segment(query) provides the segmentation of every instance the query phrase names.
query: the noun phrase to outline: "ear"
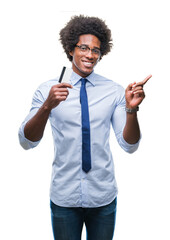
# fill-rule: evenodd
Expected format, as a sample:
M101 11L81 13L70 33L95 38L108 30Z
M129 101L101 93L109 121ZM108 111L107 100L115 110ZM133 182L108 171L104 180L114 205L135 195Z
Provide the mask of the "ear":
M69 52L70 56L74 57L73 56L73 50Z

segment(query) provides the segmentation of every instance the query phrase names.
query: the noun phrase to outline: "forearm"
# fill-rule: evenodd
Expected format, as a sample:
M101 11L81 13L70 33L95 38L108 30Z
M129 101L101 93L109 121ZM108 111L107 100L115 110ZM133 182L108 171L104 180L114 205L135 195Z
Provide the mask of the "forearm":
M123 132L123 136L125 141L130 144L134 144L138 142L140 138L140 130L138 121L137 117L137 113L125 113L127 114L126 118L126 122Z
M27 139L34 142L38 141L42 138L47 121L49 117L50 111L52 110L48 109L45 105L42 105L42 106L39 110L35 115L35 116L30 119L26 124L24 130L24 134Z
M143 81L136 83L137 82L129 84L125 92L126 104L126 108L131 109L136 109L141 103L145 97L145 94L143 88L144 84L153 76L151 75L150 75L143 80ZM126 114L127 114L126 124L124 128L123 135L125 141L130 144L134 144L138 142L140 138L140 130L136 112L132 113L127 112Z
M46 124L50 114L51 110L59 105L61 101L65 101L66 100L69 93L67 88L72 88L72 85L71 85L67 83L61 83L53 86L52 87L49 93L48 97L42 106L33 118L29 120L25 126L24 130L24 134L27 139L33 142L39 141L42 138Z

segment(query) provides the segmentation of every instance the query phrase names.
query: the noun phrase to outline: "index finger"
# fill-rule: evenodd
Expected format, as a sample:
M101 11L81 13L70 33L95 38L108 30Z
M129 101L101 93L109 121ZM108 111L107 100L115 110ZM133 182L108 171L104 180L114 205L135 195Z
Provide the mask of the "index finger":
M145 85L148 80L153 76L151 74L149 75L143 80L143 84L141 85Z
M147 76L143 81L137 83L132 87L140 86L144 86L147 82L152 76L151 74Z
M63 88L61 87L66 88L73 88L73 86L71 84L67 83L63 83L65 82L61 83L60 83L56 85L58 88Z

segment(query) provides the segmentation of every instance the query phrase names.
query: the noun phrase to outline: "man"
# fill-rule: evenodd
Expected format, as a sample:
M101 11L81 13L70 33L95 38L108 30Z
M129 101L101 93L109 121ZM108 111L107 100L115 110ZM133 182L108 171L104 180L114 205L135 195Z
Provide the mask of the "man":
M140 131L137 116L138 106L145 97L143 86L149 79L151 75L141 82L129 84L125 91L120 85L104 77L94 73L94 68L99 60L110 51L112 46L111 33L107 26L101 19L92 17L85 17L80 15L72 18L60 32L60 39L67 56L72 63L73 72L70 78L70 83L59 83L57 78L42 84L37 90L34 95L30 112L21 126L19 132L19 137L21 145L26 149L32 148L38 145L42 137L48 119L50 120L54 141L54 157L50 195L51 203L51 214L54 239L59 240L80 240L83 224L85 223L87 231L87 240L110 240L113 238L116 214L117 192L117 186L114 173L114 166L111 152L109 144L109 138L110 126L112 125L119 144L127 152L132 153L138 148L140 137Z

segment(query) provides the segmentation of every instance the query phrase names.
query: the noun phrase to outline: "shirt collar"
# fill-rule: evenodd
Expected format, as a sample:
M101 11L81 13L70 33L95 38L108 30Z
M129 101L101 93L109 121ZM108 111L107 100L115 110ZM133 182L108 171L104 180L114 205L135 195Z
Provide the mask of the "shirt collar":
M72 85L76 85L80 80L82 77L73 71L70 79ZM95 86L95 79L94 74L95 76L94 70L91 74L86 77L87 80L94 86Z

